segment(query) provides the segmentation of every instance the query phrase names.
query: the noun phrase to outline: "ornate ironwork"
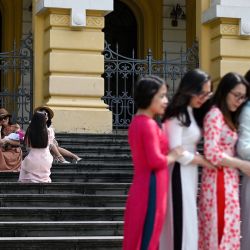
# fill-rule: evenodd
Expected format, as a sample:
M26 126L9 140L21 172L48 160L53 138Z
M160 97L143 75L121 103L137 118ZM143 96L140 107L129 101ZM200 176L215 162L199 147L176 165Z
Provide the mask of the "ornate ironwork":
M12 120L18 123L23 127L27 127L32 115L33 99L33 52L32 45L33 43L32 34L29 34L25 39L21 41L21 45L19 49L17 47L15 42L14 42L12 51L0 53L0 106L5 108L12 113Z
M188 70L198 67L198 46L197 41L191 48L184 52L181 49L179 54L177 54L175 59L168 59L169 55L164 53L164 60L155 60L150 49L145 59L136 59L133 51L132 54L132 59L119 54L118 44L115 51L112 50L107 42L105 42L104 59L105 57L105 71L104 75L105 81L105 92L103 98L104 102L108 105L108 107L113 113L113 129L122 129L128 127L135 112L135 107L133 97L135 84L138 78L142 76L154 74L166 79L169 86L169 97L171 97L178 86L180 80Z

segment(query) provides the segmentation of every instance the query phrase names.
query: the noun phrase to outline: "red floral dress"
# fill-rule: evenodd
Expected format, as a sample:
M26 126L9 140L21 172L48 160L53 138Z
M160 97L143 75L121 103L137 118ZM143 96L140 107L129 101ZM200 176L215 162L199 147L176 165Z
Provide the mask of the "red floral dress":
M237 133L229 128L229 127L225 122L223 115L217 107L213 107L207 114L204 121L204 153L206 158L218 168L216 169L211 169L203 168L201 187L199 202L199 250L240 250L240 218L239 195L239 183L238 170L227 167L220 167L220 163L224 155L235 156L235 146L237 139ZM218 235L218 219L219 217L223 218L222 237L219 244ZM222 193L224 208L223 214L219 215L219 211L217 207L219 200L218 198ZM220 185L217 180L221 170L224 185Z

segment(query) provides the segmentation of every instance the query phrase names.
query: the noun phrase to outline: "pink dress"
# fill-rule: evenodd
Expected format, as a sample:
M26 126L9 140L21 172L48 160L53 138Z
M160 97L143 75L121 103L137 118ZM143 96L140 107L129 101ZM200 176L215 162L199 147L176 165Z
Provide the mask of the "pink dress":
M223 155L235 156L235 146L237 139L237 133L231 130L225 122L223 115L217 107L213 107L207 114L204 121L204 153L206 158L218 168L216 169L211 169L203 168L202 173L201 191L199 201L199 250L240 250L240 217L239 194L239 183L238 170L227 167L220 167L219 164L223 158ZM220 217L222 216L224 223L220 245L218 241L218 214L217 206L220 202L224 202L224 210ZM221 171L224 184L222 187L217 181L220 171ZM224 201L218 201L217 198L222 192L224 197Z
M168 143L165 135L154 120L144 115L136 115L133 119L130 125L128 134L134 168L134 175L132 184L130 189L126 206L125 216L124 235L123 250L140 250L143 239L149 242L147 249L150 250L158 250L159 240L165 218L167 203L168 181L168 172L166 156L168 152ZM145 222L149 210L151 197L151 178L153 174L155 181L155 191L153 195L155 199L155 207L154 214L152 217L153 222L150 235L144 237L145 230Z
M31 146L29 153L22 162L19 177L19 182L39 183L46 182L51 182L50 176L51 172L50 170L52 166L53 158L51 154L49 148L50 143L51 145L51 137L54 137L49 134L49 139L48 146L45 148L32 148Z

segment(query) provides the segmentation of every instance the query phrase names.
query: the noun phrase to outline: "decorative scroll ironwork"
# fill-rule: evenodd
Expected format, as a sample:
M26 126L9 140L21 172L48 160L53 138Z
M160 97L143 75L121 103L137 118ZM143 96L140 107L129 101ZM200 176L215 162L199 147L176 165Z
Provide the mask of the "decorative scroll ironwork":
M19 49L16 47L16 43L14 42L12 51L0 53L0 106L5 108L12 113L12 121L19 123L23 127L27 127L32 115L33 99L33 52L32 45L33 43L32 34L29 34L25 39L21 41L21 45Z
M105 92L103 98L104 102L108 105L108 107L113 113L113 129L123 129L128 127L135 112L134 99L133 101L135 83L140 76L155 74L165 79L169 86L169 97L171 97L177 88L180 80L187 71L198 67L198 44L196 41L191 48L184 52L182 50L177 54L175 59L169 59L169 54L164 53L164 60L155 60L150 49L145 59L136 59L133 51L132 54L132 59L119 54L118 44L115 51L112 50L107 42L105 42L104 59L105 57L105 70L104 74L105 82Z

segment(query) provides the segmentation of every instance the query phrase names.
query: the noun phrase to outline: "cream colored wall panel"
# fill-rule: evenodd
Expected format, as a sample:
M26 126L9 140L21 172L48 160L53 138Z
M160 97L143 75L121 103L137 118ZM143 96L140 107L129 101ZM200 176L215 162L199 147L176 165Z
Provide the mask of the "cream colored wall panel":
M100 74L104 72L104 59L103 55L95 55L87 54L73 53L75 54L69 53L65 53L51 52L50 55L50 71L68 73L66 72L79 73Z
M84 133L112 133L112 113L107 110L89 109L72 109L60 107L60 111L55 107L53 107L54 115L53 122L56 132ZM64 120L68 122L62 122L62 116Z
M96 31L96 32L91 31L79 32L69 31L71 32L64 30L50 30L50 48L64 49L75 50L99 51L104 47L104 33Z
M30 22L26 22L25 24L24 22L22 27L23 27L22 33L23 31L23 35L25 35L29 34L32 30L32 24Z
M23 2L23 8L24 8L28 9L30 6L32 2L32 0L22 0Z
M249 69L250 67L250 56L248 60L241 61L243 60L225 59L221 61L221 74L222 76L227 73L231 71L239 73L244 75Z
M178 53L168 53L167 56L167 60L169 61L173 60L180 59L180 54Z
M23 11L23 21L31 21L32 19L32 14L29 10L25 9Z
M186 31L182 30L164 30L163 35L163 41L180 41L185 42L186 40Z
M66 76L50 76L49 79L50 79L49 94L52 95L61 95L82 96L87 96L85 97L92 96L94 97L99 96L103 96L104 94L104 79L100 77L88 77Z
M224 56L228 56L240 58L240 57L247 58L245 57L249 58L250 56L250 40L248 39L222 39L221 42L221 55ZM249 62L249 69L250 67L250 60Z
M186 44L185 42L181 42L175 41L177 42L164 42L163 47L163 51L167 51L169 53L180 53L181 48L184 51L186 51Z
M223 39L218 39L212 40L211 47L211 59L217 58L218 56L222 57L249 58L250 56L250 40L246 39L242 39L232 38L233 39L221 38Z

